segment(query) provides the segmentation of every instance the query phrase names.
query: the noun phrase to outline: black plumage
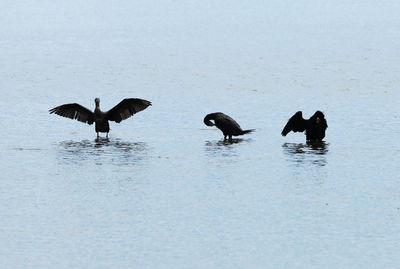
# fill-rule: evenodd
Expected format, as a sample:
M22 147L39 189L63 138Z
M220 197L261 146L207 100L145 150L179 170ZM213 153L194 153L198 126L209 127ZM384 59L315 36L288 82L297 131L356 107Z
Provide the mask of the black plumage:
M208 126L215 126L222 131L224 136L224 140L226 140L228 136L230 141L231 139L232 141L232 136L237 136L249 133L255 130L251 129L253 130L242 130L242 129L237 122L227 115L223 113L219 112L207 114L203 121ZM213 119L214 123L210 121Z
M118 123L145 109L149 106L151 106L151 102L146 100L134 98L130 98L122 100L122 101L110 110L106 112L102 112L100 109L100 99L96 97L95 102L96 106L94 112L76 103L62 105L49 110L50 114L54 113L55 114L72 119L75 119L81 122L86 123L90 125L95 123L95 130L97 134L97 137L99 137L99 132L103 132L107 133L107 138L110 129L108 121L114 121Z
M298 111L290 118L285 126L281 132L282 136L286 136L290 131L297 132L306 132L306 140L310 141L313 140L322 140L325 136L325 132L328 126L324 114L320 111L316 111L312 117L307 120L303 118L301 111Z

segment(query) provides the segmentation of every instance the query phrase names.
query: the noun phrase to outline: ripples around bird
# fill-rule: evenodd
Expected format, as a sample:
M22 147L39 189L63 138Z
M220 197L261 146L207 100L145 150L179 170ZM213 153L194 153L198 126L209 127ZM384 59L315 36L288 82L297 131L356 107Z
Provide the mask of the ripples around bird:
M327 163L326 155L329 151L329 143L325 143L324 141L315 141L317 142L295 143L285 143L282 145L283 151L288 161L295 163L297 167L304 164L315 164L321 166L325 166Z
M208 156L238 156L238 154L236 151L238 147L242 144L247 142L247 143L251 141L251 139L232 139L231 141L227 140L210 141L206 141L205 144L205 149Z
M57 144L58 154L61 160L68 163L81 164L92 159L98 165L105 163L113 164L118 166L138 163L147 157L149 148L146 142L134 142L134 143L123 141L118 138L113 139L105 138L98 138L94 140L71 141L71 140L61 142Z

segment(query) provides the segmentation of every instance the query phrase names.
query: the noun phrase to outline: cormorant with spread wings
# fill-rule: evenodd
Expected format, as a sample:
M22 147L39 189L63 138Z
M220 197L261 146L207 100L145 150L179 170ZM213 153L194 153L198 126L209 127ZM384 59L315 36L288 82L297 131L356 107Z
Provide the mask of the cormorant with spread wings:
M59 106L49 110L50 114L54 113L58 115L72 119L75 119L81 122L86 123L90 125L95 123L95 130L97 134L97 137L99 137L99 132L107 133L106 137L107 137L110 129L108 121L113 121L118 123L145 109L149 106L151 106L151 102L146 100L134 98L130 98L122 100L122 101L110 110L106 112L102 112L100 109L100 99L96 97L95 102L96 106L94 112L81 105L76 103L66 104Z

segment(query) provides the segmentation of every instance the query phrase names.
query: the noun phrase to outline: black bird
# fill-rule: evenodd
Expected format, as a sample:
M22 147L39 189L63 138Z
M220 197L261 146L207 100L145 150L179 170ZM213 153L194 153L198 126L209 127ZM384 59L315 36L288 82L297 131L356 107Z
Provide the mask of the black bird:
M118 123L145 109L152 104L151 102L142 99L132 98L124 99L118 104L110 110L106 112L102 112L99 105L100 103L100 99L96 97L95 102L96 106L94 112L93 112L77 103L65 104L54 108L49 110L50 114L54 113L58 115L72 119L75 119L81 122L86 123L90 125L95 123L95 130L97 134L97 137L99 137L99 132L103 132L107 133L106 137L108 137L108 133L110 129L108 121L114 121Z
M285 126L281 132L282 136L286 136L290 131L297 132L302 132L306 131L306 140L322 140L325 136L325 132L328 126L323 113L320 111L316 111L312 117L307 120L303 118L301 111L298 111L290 118Z
M238 123L230 117L220 112L215 112L217 113L212 113L207 115L204 119L204 123L208 126L214 126L214 125L223 132L224 136L224 140L226 140L227 136L229 136L229 140L232 141L232 136L237 136L249 133L253 131L254 131L254 129L248 130L242 130ZM210 121L213 119L214 123Z

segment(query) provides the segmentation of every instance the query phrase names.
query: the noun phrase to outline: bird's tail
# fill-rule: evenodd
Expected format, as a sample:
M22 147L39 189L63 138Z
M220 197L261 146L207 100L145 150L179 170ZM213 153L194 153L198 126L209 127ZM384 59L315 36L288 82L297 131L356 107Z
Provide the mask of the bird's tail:
M247 130L243 130L242 134L245 134L250 133L256 130L254 129L251 129Z

